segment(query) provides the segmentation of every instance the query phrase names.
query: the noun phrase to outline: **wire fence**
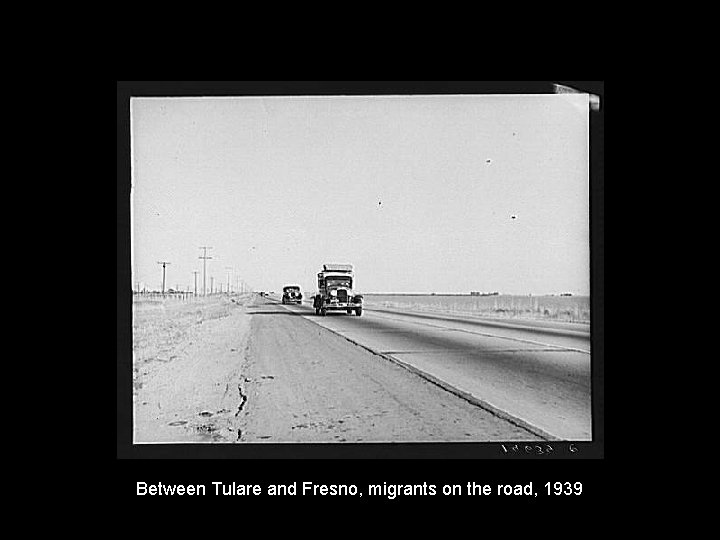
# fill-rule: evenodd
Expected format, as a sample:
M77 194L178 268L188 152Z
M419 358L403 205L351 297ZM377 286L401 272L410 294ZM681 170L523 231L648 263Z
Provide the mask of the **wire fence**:
M406 309L414 311L438 312L488 316L503 318L522 318L549 319L561 321L590 323L590 300L588 296L530 296L508 295L487 296L461 295L394 295L366 294L364 299L367 306L394 309Z

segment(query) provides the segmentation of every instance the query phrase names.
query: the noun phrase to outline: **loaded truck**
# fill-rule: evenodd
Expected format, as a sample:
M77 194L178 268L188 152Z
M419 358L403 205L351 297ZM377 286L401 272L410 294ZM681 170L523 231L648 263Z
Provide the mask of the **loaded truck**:
M317 274L318 282L318 292L313 299L313 306L317 315L325 316L328 311L346 311L349 315L354 311L357 316L361 316L363 299L362 295L353 292L354 281L353 268L352 264L340 264L331 263L323 265L322 271Z

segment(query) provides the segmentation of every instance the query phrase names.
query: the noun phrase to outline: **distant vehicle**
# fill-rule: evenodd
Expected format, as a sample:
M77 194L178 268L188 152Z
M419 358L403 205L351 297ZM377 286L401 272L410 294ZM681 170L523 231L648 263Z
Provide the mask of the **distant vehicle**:
M302 300L302 294L299 286L295 285L288 285L283 288L282 304L301 304Z
M313 304L316 314L325 316L328 310L340 311L344 310L349 314L355 311L356 316L361 316L363 296L353 292L354 277L352 264L324 264L322 271L317 274L318 280L318 292L313 299Z

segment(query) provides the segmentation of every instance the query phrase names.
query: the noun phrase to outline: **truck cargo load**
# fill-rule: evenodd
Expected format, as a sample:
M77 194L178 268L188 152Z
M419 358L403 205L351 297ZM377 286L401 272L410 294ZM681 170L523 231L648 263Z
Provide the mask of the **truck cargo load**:
M323 265L323 270L330 272L352 272L353 268L352 264L328 263Z

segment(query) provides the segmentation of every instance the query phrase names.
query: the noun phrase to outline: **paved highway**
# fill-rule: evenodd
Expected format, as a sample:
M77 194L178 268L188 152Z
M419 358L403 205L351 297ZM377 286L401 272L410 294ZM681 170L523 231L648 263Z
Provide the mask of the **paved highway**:
M285 311L305 319L344 338L357 346L405 368L489 412L544 439L592 440L591 403L591 361L589 332L580 325L547 323L535 321L507 321L475 319L429 314L411 314L382 309L365 309L361 317L331 311L324 317L316 315L310 305L278 305L275 312Z
M232 427L238 442L476 442L503 441L539 441L547 438L494 412L484 409L391 361L350 342L337 331L339 327L345 328L344 334L358 335L348 330L354 327L370 335L377 335L376 317L332 315L322 318L305 306L285 306L258 297L244 311L250 318L250 331L237 372L241 376L231 378L233 387L236 383L240 396Z

